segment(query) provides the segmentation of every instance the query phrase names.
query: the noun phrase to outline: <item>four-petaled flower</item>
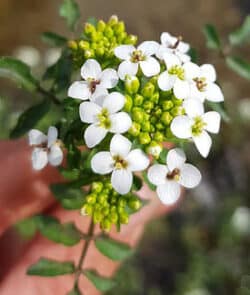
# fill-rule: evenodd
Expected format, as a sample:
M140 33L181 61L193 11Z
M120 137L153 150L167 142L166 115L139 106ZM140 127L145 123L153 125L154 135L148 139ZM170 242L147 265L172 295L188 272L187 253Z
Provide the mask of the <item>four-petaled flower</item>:
M224 100L224 97L220 88L217 84L213 83L216 81L216 72L213 66L209 64L204 64L200 66L191 62L187 62L183 66L185 74L185 79L188 80L190 85L189 92L187 95L190 98L195 98L199 99L203 102L207 100L215 102L220 102Z
M133 172L142 171L147 168L149 164L149 160L145 153L142 150L138 149L131 150L132 143L126 138L119 134L113 135L110 145L110 152L107 151L99 152L93 157L91 161L91 165L92 169L95 173L104 175L107 174L112 173L111 179L111 183L114 189L120 194L127 194L130 190L132 186L133 180Z
M214 133L218 133L220 126L220 113L213 111L211 111L204 113L204 107L201 101L197 99L188 99L182 103L187 115L178 116L174 118L172 122L170 127L172 132L176 137L184 139L192 138L196 147L200 153L203 157L207 157L211 147L212 141L210 136L207 132Z
M176 55L182 62L187 62L191 60L190 56L186 53L190 50L190 46L189 44L182 41L182 37L175 37L170 34L167 32L163 32L161 35L161 44L158 51L156 55L159 59L163 59L164 52L165 53L172 53Z
M61 164L63 159L63 153L60 141L57 139L58 135L57 127L51 126L48 131L48 135L47 136L40 131L35 129L30 130L28 135L29 139L29 144L34 147L32 154L32 165L35 170L42 170L49 162L53 166L57 166Z
M117 92L113 92L105 97L101 106L96 103L92 102L83 102L80 106L80 117L82 122L89 123L91 124L85 131L84 137L86 145L90 148L94 147L102 141L108 132L115 133L124 133L128 131L132 124L132 121L129 115L125 112L118 112L123 108L125 101L124 96Z
M126 75L132 76L136 75L140 66L143 73L146 77L150 77L156 75L160 72L160 65L158 61L152 56L158 51L159 45L156 41L146 41L142 43L136 48L131 45L121 45L115 48L114 52L117 57L123 61L119 66L118 70L118 74L121 80L125 79Z
M117 84L119 79L117 73L114 69L106 69L102 71L100 64L94 59L88 59L84 64L81 69L81 75L84 81L77 81L73 83L70 87L68 91L68 96L76 99L96 101L99 102L102 98L104 96L108 94L107 88L108 89L114 88Z
M171 53L164 53L163 56L166 66L166 71L162 72L159 76L158 81L158 85L161 90L166 91L173 89L174 95L179 99L184 99L188 97L190 87L189 86L189 82L185 80L184 69L181 61L175 54Z
M169 151L166 158L166 165L156 164L150 167L148 171L148 178L151 183L157 186L156 191L160 199L164 204L169 205L173 204L177 201L180 196L181 192L181 186L188 188L193 188L198 185L201 179L201 175L198 169L192 165L186 163L186 157L184 152L180 148L176 148Z

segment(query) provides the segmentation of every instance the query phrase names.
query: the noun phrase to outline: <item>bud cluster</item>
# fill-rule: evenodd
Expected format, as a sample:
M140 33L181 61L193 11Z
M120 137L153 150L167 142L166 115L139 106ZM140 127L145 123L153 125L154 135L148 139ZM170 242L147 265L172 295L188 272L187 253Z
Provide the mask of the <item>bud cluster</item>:
M118 227L122 224L127 224L129 220L130 213L134 212L140 209L142 204L140 200L135 196L130 194L124 195L119 195L112 187L111 183L108 180L103 182L96 182L92 183L90 193L86 197L86 201L82 208L81 212L83 215L87 215L92 216L94 223L100 223L100 227L104 230L108 232L113 224Z
M162 142L166 142L173 136L170 129L171 123L174 117L184 114L184 110L182 106L183 99L177 99L171 91L163 91L159 89L157 82L157 75L144 84L140 77L127 77L125 80L126 101L124 109L131 114L132 120L133 121L132 126L129 131L129 135L134 138L138 138L139 143L145 146L148 153L157 158L162 150Z
M85 25L83 32L83 37L79 40L75 40L69 41L68 45L72 52L74 65L78 68L88 59L93 58L104 62L106 66L108 64L113 64L115 56L114 55L114 48L121 44L130 44L134 45L137 41L137 37L135 35L131 35L127 34L124 22L119 20L117 16L111 16L107 23L102 20L99 20L96 25L94 25L88 22Z

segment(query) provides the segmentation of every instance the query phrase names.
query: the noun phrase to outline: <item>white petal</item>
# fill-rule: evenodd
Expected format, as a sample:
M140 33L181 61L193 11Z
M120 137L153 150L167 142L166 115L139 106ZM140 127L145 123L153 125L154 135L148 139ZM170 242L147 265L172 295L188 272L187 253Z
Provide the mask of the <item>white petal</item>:
M36 129L31 129L33 130L30 130L28 134L29 142L30 145L39 145L46 142L47 140L47 136L40 131Z
M148 60L142 61L140 62L140 66L143 73L146 77L150 77L156 75L160 72L160 65L158 61L155 58L151 57L150 57L146 59Z
M132 186L133 178L132 172L128 170L122 169L117 169L119 170L114 170L111 177L111 183L114 189L120 194L127 194L130 190Z
M167 32L163 32L161 35L160 40L161 38L161 43L164 45L168 47L170 46L172 47L175 43L177 40L178 39Z
M113 69L106 69L102 72L101 76L100 80L101 80L100 86L101 86L108 89L115 87L117 84L119 79L118 76L117 72Z
M182 53L187 53L189 51L190 47L190 45L188 43L184 42L181 41L177 47L178 50Z
M156 191L159 197L163 204L167 205L171 205L175 203L179 198L181 193L180 185L177 182L173 181L167 181L166 183L158 186Z
M103 108L109 109L108 110L110 114L112 114L117 112L121 110L123 107L125 103L125 97L121 94L118 92L113 92L106 96L103 102Z
M170 127L173 134L179 138L183 138L183 139L192 137L191 136L191 129L192 123L191 119L186 116L178 116L173 119L173 120Z
M99 85L97 85L96 89L92 95L91 94L90 101L95 103L99 105L100 106L104 105L103 104L104 99L108 94L108 93L107 89L104 88Z
M204 65L200 66L201 73L201 77L205 77L208 81L213 82L216 80L216 72L214 66L210 64L202 64Z
M89 123L93 123L98 121L97 117L98 115L101 111L101 107L98 105L92 102L84 102L80 104L79 111L80 117L82 122Z
M131 76L135 76L137 74L138 68L138 63L133 63L130 61L123 61L119 66L118 70L118 74L121 80L124 80L126 76L127 75Z
M210 132L213 133L218 133L220 128L220 125L221 117L219 113L214 111L212 111L205 113L202 117L203 121L207 124L206 125L205 129Z
M71 97L77 99L86 100L90 98L91 94L90 90L88 86L88 83L84 81L77 81L73 83L68 90L68 97Z
M197 64L190 62L188 62L183 65L183 66L185 74L185 79L191 80L195 78L200 76L200 68Z
M141 171L145 170L148 166L150 162L149 159L143 151L139 149L133 149L128 155L126 159L127 163L128 161L128 166L131 171Z
M128 131L132 125L132 121L129 115L125 112L120 112L110 116L111 126L109 130L110 132L115 133L124 133Z
M160 185L166 183L166 178L168 171L169 171L165 165L157 164L155 164L149 168L148 173L147 175L150 182L155 185Z
M220 102L224 101L224 97L220 87L216 84L214 83L210 83L206 86L205 97L206 99L210 101L216 102Z
M174 148L176 149L171 149L168 153L166 158L166 162L168 167L170 171L172 171L176 168L180 168L179 169L182 167L186 160L186 156L183 150L179 148Z
M183 186L187 188L193 188L197 186L200 183L201 179L201 174L199 170L194 166L190 164L184 164L181 169L180 178L178 182Z
M124 158L128 155L131 148L132 144L127 138L119 134L117 134L113 136L110 144L110 152L112 156L118 155Z
M170 75L169 75L167 71L162 72L159 76L158 81L158 85L161 90L166 91L170 91L168 90L172 89L176 79L176 76Z
M157 42L153 41L146 41L142 42L138 47L138 50L141 50L144 55L149 56L154 55L157 51L159 48L159 44Z
M35 170L40 170L44 168L47 165L48 161L47 151L46 151L41 148L35 148L32 153L32 158L31 156L32 164L32 165Z
M191 57L189 55L182 53L179 51L178 51L174 53L178 56L182 63L186 63L191 61Z
M188 98L188 97L190 93L190 87L188 82L187 81L183 81L179 79L176 79L173 90L175 96L179 99L184 99Z
M155 55L156 55L157 58L163 60L163 57L165 53L169 52L169 49L162 45L160 45Z
M205 98L205 92L201 91L199 91L195 83L190 83L190 91L189 98L201 100L199 101L204 102Z
M116 47L114 51L115 56L119 58L120 59L125 60L129 59L132 53L135 49L135 47L131 45L121 45L117 47Z
M180 60L175 54L167 52L163 54L163 58L167 67L167 69L169 69L174 66L178 65L179 66L181 65L181 61Z
M183 102L183 106L185 110L187 115L192 118L199 116L202 116L200 115L204 114L204 106L202 102L200 100L196 99L188 99Z
M57 139L58 135L58 131L56 127L52 126L50 126L48 130L48 137L47 135L48 139L48 147L51 147L52 143L53 145Z
M86 130L85 129L84 137L86 145L90 148L94 147L95 146L101 142L103 140L107 133L107 130L103 128L96 125L97 124L93 124L89 126L88 126Z
M91 160L91 167L94 172L98 174L103 174L101 175L107 174L112 172L113 168L114 161L110 153L111 152L97 152L99 153L95 154Z
M102 72L101 66L100 65L96 60L92 59L88 59L84 64L81 69L81 75L83 79L87 80L90 78L95 80L99 80Z
M49 163L53 166L57 166L61 164L63 160L63 152L61 148L56 144L55 144L51 146L50 151L48 154L48 159Z
M205 158L208 156L212 143L211 137L209 136L207 132L203 130L203 133L202 131L201 135L193 137L194 142L196 146L196 147L202 156Z

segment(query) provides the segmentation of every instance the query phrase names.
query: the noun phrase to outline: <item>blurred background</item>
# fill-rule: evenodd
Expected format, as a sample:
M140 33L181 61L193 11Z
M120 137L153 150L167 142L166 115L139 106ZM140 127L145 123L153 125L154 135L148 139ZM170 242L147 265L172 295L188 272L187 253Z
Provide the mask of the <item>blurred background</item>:
M206 48L202 28L207 23L214 23L222 37L226 39L227 35L241 24L246 15L250 13L250 0L191 0L187 1L153 0L121 1L111 0L103 1L97 0L85 1L80 2L82 14L82 23L90 16L107 19L114 13L125 21L129 32L139 36L141 41L147 39L159 40L161 32L168 31L174 35L180 35L198 51L199 63L214 63L217 69L218 79L225 95L226 107L230 119L229 123L223 124L220 135L215 138L213 149L208 159L202 160L190 150L189 155L202 170L203 178L202 184L195 190L186 193L185 198L177 209L169 215L151 223L148 227L136 255L122 267L118 274L118 287L107 294L134 295L218 295L250 294L250 135L250 83L237 75L227 68L223 59ZM0 55L14 55L29 63L35 73L39 74L45 66L52 64L58 57L60 53L57 48L48 49L41 41L40 34L45 31L52 30L63 35L70 36L57 12L61 1L37 0L0 0ZM36 99L9 82L1 79L0 114L0 139L8 138L9 131L15 124L18 115ZM238 52L250 61L250 44L238 49Z

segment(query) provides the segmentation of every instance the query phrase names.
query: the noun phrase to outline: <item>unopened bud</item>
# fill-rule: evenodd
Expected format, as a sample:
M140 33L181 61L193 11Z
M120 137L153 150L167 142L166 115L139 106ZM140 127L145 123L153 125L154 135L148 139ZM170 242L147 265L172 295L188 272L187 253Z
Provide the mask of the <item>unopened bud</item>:
M139 142L144 145L147 144L149 144L151 140L151 138L149 134L150 133L145 132L141 132L143 133L140 133L139 138Z
M130 94L135 94L137 93L140 86L140 83L137 77L136 76L132 76L128 75L125 78L125 90Z

